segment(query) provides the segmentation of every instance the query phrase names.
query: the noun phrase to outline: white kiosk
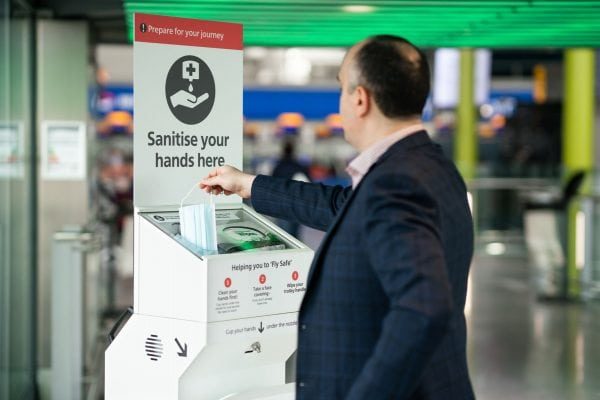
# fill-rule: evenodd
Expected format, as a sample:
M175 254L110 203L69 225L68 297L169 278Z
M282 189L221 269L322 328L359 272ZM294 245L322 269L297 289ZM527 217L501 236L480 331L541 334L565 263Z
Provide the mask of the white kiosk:
M178 203L193 184L218 165L227 164L241 167L242 155L242 25L136 14L134 55L135 121L135 178L134 301L133 314L117 334L105 353L105 395L107 400L127 399L194 400L239 399L294 399L297 316L313 254L309 248L242 204L241 198L217 197L218 254L208 254L191 246L180 237Z

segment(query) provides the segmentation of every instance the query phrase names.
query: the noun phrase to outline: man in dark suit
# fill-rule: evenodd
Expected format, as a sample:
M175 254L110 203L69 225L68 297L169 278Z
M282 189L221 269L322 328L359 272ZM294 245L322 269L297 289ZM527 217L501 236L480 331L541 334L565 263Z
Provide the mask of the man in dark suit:
M386 35L372 37L352 47L345 57L338 76L341 87L340 107L346 139L361 153L348 165L353 187L343 188L245 174L230 167L217 168L200 185L208 191L240 194L244 198L251 197L255 210L276 217L289 219L328 232L313 259L306 293L300 310L297 363L297 399L474 399L466 362L466 326L463 312L473 245L473 232L465 185L453 164L444 157L438 145L432 143L421 124L420 116L429 91L429 68L424 54L405 39Z

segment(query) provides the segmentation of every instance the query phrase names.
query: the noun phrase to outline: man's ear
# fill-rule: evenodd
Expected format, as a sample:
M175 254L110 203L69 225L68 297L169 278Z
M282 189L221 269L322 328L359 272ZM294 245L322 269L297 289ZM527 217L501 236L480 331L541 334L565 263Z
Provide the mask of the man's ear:
M355 106L357 117L363 117L369 113L371 106L371 97L369 92L362 86L360 85L356 87L354 95L355 97Z

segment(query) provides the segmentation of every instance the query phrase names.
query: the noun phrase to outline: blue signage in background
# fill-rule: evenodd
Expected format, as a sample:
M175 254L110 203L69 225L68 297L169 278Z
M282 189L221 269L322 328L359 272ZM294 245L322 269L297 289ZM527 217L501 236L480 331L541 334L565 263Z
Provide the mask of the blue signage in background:
M323 120L330 114L338 112L340 91L336 89L297 89L257 88L255 89L245 89L243 96L243 108L245 118L251 120L272 120L277 118L280 114L288 112L296 112L302 114L306 120Z
M306 120L324 120L328 115L339 112L339 89L323 89L263 88L252 88L243 90L243 112L246 120L275 120L280 114L288 112L296 112L302 114ZM110 85L99 89L97 93L91 92L92 113L98 119L102 119L114 111L126 111L133 115L133 88L129 86L117 86ZM506 91L492 90L490 98L492 103L500 98L514 98L517 102L527 104L533 101L531 91L524 90L520 91ZM432 119L432 105L429 99L422 116L426 122ZM512 112L503 114L510 116Z
M93 114L99 119L103 118L112 111L125 111L133 114L133 86L111 86L100 87L96 93L92 92L92 96L97 95L92 100L93 110Z

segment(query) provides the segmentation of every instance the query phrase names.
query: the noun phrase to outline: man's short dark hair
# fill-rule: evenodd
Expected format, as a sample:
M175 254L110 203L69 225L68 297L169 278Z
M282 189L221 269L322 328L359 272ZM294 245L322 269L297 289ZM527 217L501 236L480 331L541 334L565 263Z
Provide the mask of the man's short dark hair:
M364 87L371 92L375 102L384 115L389 118L398 118L421 114L430 90L430 73L427 59L421 50L405 39L397 36L389 35L377 35L367 39L358 50L355 57L355 64L358 74L358 84Z

